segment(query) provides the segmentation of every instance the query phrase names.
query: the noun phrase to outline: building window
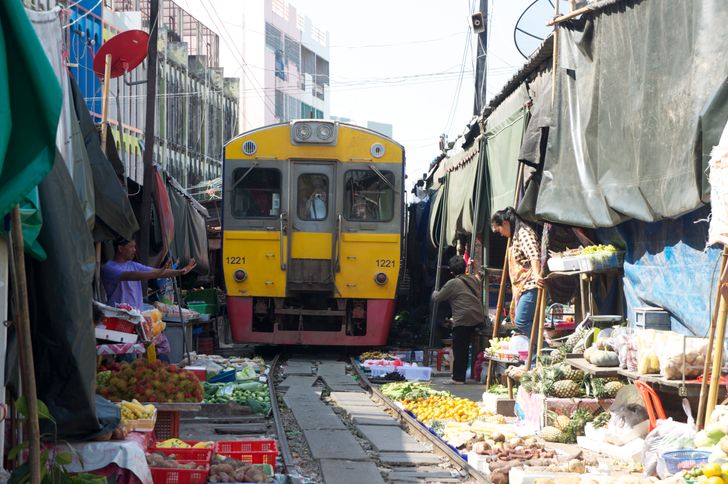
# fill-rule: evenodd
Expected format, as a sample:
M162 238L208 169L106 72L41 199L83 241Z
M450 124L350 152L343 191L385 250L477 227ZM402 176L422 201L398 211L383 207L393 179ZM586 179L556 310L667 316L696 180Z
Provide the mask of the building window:
M279 90L275 90L275 115L279 120L283 120L285 116L284 109L284 93Z
M254 168L242 167L234 170L232 178L233 196L231 209L233 217L240 218L274 218L279 216L281 203L281 172L274 168Z
M286 80L286 64L284 54L281 50L275 50L275 76L283 80Z
M280 30L275 27L271 24L266 22L265 27L265 45L275 51L284 49L281 40L282 35Z
M285 53L286 61L296 66L299 72L301 68L300 66L301 60L300 55L301 51L301 47L299 43L287 36L286 35L284 40L285 46Z
M325 220L328 213L329 183L328 176L321 174L304 174L299 176L298 181L298 217L302 220L318 221Z
M350 170L345 173L344 182L344 213L347 220L362 221L385 222L392 220L394 215L394 174L388 171L379 172L387 179L386 183L375 170Z

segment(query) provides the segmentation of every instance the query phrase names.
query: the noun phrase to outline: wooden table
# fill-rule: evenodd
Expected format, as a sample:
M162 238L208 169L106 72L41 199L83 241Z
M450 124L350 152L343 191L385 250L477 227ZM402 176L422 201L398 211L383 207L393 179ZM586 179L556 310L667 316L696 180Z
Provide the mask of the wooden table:
M523 364L523 361L514 359L508 359L498 358L484 353L484 360L488 360L497 363L501 363L507 365L519 365ZM506 379L508 394L509 399L513 399L513 379L506 375ZM487 375L487 379L486 392L489 387L491 379L491 374Z
M667 393L671 393L690 398L699 396L701 383L696 380L687 380L683 383L682 379L674 380L670 380L658 374L650 374L644 375L624 369L618 369L619 374L631 380L639 380L654 385L656 389ZM718 394L724 398L726 394L725 386L722 384Z
M585 358L567 358L566 361L570 365L594 376L600 378L612 377L620 375L618 367L599 367L590 363Z

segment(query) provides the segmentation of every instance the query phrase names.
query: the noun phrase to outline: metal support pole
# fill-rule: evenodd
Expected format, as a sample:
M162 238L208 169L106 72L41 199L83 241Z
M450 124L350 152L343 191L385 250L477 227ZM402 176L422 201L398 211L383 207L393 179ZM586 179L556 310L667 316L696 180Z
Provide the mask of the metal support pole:
M443 189L441 208L441 218L439 240L437 264L435 285L434 290L437 291L440 289L442 261L445 241L445 235L447 223L447 207L450 177L448 172ZM437 315L438 303L433 300L430 322L430 332L429 347L433 349L435 342L436 317Z

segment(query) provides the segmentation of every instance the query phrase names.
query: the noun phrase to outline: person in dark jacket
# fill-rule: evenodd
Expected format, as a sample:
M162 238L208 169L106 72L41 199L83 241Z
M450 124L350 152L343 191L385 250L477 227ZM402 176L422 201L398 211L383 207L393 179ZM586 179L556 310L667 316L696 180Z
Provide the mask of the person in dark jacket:
M449 260L449 267L453 277L438 291L433 292L432 299L437 302L447 301L450 305L452 314L452 343L453 351L452 380L446 383L455 384L461 384L465 383L470 344L475 331L485 320L481 299L481 293L480 282L473 276L465 274L466 264L462 256L456 255Z

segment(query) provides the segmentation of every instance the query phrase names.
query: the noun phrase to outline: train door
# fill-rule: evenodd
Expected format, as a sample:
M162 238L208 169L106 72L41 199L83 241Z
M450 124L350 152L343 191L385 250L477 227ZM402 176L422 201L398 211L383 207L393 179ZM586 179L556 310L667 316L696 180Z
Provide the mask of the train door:
M293 162L292 166L290 208L290 235L291 239L287 277L287 286L289 293L319 293L330 298L334 290L334 273L332 264L333 244L337 213L335 186L335 164L323 162Z

